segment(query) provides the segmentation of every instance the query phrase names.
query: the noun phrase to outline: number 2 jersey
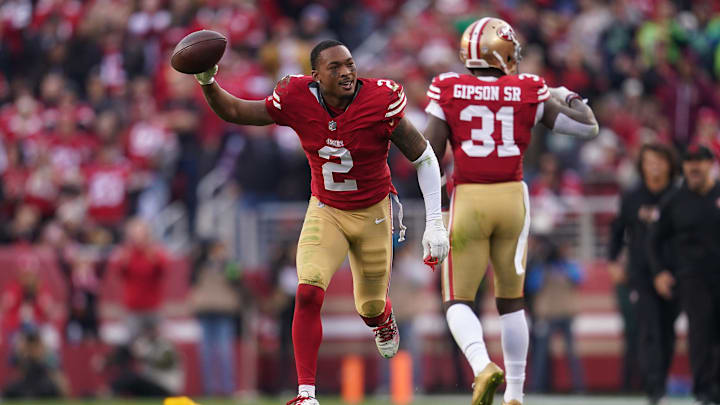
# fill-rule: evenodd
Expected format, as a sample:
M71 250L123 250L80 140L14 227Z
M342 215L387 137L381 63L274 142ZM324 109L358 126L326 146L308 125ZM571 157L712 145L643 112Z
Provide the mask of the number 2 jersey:
M317 85L310 76L288 76L279 82L272 95L265 100L267 110L277 124L291 127L298 135L311 168L311 192L322 202L337 209L352 210L366 208L378 202L392 193L396 193L391 181L390 171L387 161L391 135L404 113L406 98L401 86L389 80L358 78L355 98L344 112L333 117L323 105Z
M541 119L543 112L542 102L551 96L543 79L537 76L526 74L496 77L478 77L467 74L445 73L435 77L427 92L430 102L425 111L446 122L451 130L450 140L454 159L453 179L455 184L474 183L494 183L514 181L521 181L523 177L522 166L523 155L530 141L532 127Z

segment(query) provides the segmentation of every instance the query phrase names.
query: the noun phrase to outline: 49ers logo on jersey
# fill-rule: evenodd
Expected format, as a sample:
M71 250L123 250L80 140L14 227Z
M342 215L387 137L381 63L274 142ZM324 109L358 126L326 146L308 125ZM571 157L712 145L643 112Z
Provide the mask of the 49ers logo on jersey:
M497 33L497 35L501 38L507 41L514 42L515 40L515 35L513 29L508 25L502 25L498 28Z

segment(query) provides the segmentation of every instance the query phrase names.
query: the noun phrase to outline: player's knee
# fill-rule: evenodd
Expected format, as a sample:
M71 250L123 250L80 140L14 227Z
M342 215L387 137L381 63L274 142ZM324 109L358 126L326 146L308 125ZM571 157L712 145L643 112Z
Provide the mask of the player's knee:
M497 309L499 314L502 315L519 311L525 309L524 300L523 296L518 298L496 298L496 303Z
M375 317L384 312L386 303L385 300L372 300L361 303L359 310L360 315L364 317Z
M323 289L319 287L313 285L307 284L299 284L297 289L296 298L296 305L300 308L318 307L319 308L321 307L323 302L325 293Z
M443 309L446 314L450 307L457 304L466 305L472 309L473 309L474 304L472 301L456 300L449 300L451 301L444 302L443 305Z

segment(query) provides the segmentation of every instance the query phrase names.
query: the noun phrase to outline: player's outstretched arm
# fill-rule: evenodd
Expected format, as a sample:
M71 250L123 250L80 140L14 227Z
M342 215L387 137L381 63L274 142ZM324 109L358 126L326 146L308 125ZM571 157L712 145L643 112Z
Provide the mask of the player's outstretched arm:
M401 118L390 139L413 164L417 170L419 184L423 195L426 211L426 227L422 243L424 252L423 256L428 264L432 265L442 262L448 254L449 248L448 236L442 221L441 204L441 181L439 164L431 146L407 118Z
M232 95L220 87L215 80L214 77L218 69L217 65L205 72L195 75L202 88L204 96L212 110L221 118L226 121L242 125L253 125L260 126L272 124L274 121L267 111L264 100L243 100Z
M435 154L436 158L439 163L439 167L441 176L441 205L445 211L449 205L449 197L443 180L445 176L443 167L441 163L446 152L447 142L450 136L450 129L446 122L430 114L428 116L428 122L425 130L424 135L430 144Z
M597 136L599 129L597 121L591 108L585 104L580 96L564 87L550 89L551 97L544 102L544 110L541 122L548 128L555 132L587 139Z

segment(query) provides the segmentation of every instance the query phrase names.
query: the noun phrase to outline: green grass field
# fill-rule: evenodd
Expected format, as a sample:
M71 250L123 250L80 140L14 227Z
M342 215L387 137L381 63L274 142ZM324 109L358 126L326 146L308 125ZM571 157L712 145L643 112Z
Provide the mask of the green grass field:
M648 402L641 397L560 396L527 396L524 405L644 405ZM162 400L134 400L112 399L110 400L67 400L3 401L1 405L162 405ZM248 401L221 399L211 399L195 398L196 402L201 405L284 405L289 398L260 398L256 400ZM426 396L417 398L412 405L469 405L470 395L465 396ZM392 405L391 401L386 398L371 398L360 405ZM346 405L336 397L320 398L321 405ZM672 399L666 404L671 405L689 405L693 403L690 399ZM495 401L495 405L500 405L503 401L499 396Z

